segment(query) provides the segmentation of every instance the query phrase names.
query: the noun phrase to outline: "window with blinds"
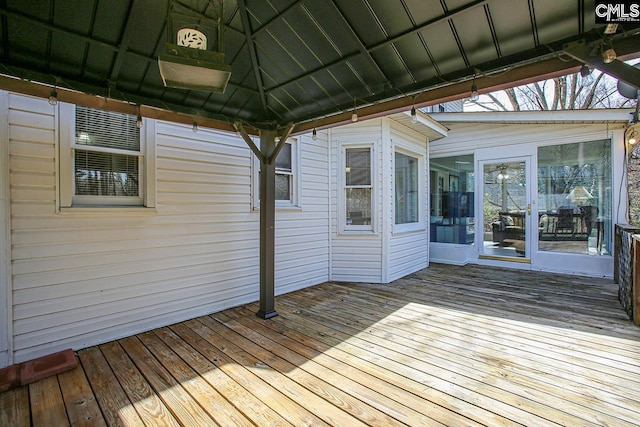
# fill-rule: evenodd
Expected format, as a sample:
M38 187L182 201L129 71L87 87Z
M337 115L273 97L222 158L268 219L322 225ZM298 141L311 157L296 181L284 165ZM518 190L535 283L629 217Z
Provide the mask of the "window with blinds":
M73 146L74 192L74 196L89 196L80 200L86 203L109 203L109 199L120 204L141 204L141 167L143 159L140 144L140 130L137 126L137 116L76 106L75 123L75 136Z

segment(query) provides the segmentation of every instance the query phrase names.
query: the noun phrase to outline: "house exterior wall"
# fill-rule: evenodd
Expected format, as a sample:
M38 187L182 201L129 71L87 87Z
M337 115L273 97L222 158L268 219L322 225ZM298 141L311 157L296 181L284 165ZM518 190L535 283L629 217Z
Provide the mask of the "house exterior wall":
M540 145L552 145L573 142L578 142L593 139L607 139L607 124L599 124L567 123L552 124L548 123L532 124L443 123L451 128L447 137L430 143L429 151L431 157L442 157L463 154L469 154L476 150L491 148L505 147L511 145L531 144ZM614 128L610 127L608 133L609 139Z
M374 119L355 123L331 129L330 134L331 156L331 222L332 280L338 281L369 282L379 283L383 281L382 268L382 188L383 182L382 173L382 139L383 119ZM339 210L345 208L341 196L343 191L344 161L342 157L342 147L365 146L370 144L373 148L372 157L373 168L372 172L373 198L372 218L373 232L345 231L341 228L342 216Z
M386 258L388 271L385 282L390 282L428 266L429 258L428 214L429 187L428 182L428 156L427 141L425 137L391 120L387 120L390 125L390 134L389 157L391 161L387 166L388 176L389 194L390 200L386 203L389 220L389 227L388 232L390 236ZM394 212L395 206L394 193L395 179L394 156L396 149L418 156L421 160L421 171L420 176L421 182L419 200L421 207L419 218L420 225L415 230L407 231L398 230L394 223Z
M68 348L79 349L259 299L259 211L255 208L253 155L245 142L234 134L203 128L194 134L191 126L148 120L142 130L154 154L146 160L152 166L149 207L66 207L61 201L64 184L62 156L71 156L60 139L69 138L65 104L51 106L46 100L0 91L0 121L6 122L0 142L3 185L4 229L0 241L4 281L0 280L0 292L6 291L6 327L0 333L0 366L20 362ZM276 208L276 295L332 280L385 283L428 266L428 228L397 231L394 222L394 154L396 147L422 158L422 223L426 225L428 202L426 136L386 117L319 132L315 141L308 134L296 137L300 151L296 206ZM372 146L372 230L366 233L346 231L338 224L341 183L338 175L344 172L340 148L354 144Z
M0 368L11 364L12 348L12 317L11 268L10 240L11 232L10 217L11 219L10 208L9 139L8 114L0 114L0 296L1 300L0 305ZM0 90L0 111L8 111L8 93Z
M428 191L427 178L428 158L426 137L389 118L380 118L331 129L331 166L336 169L332 173L331 229L332 255L332 280L341 281L387 283L428 266L429 246L426 222L428 207ZM343 161L340 157L342 152L342 147L348 147L353 145L372 144L374 156L374 206L374 232L344 231L340 226L339 209L344 209L344 203L340 199L340 193L343 189L340 178ZM395 152L396 148L420 158L422 183L419 201L421 208L420 223L411 230L398 230L394 223Z
M5 92L9 107L0 113L8 119L10 180L12 340L14 352L8 363L16 363L67 348L77 349L257 300L259 283L259 213L251 209L251 152L242 139L232 134L202 128L196 134L187 126L163 122L155 122L156 174L156 208L109 208L59 209L58 164L58 112L48 101ZM300 137L301 159L300 207L276 211L276 294L282 293L324 282L329 279L328 190L328 150L325 133L321 132L317 142L306 136Z

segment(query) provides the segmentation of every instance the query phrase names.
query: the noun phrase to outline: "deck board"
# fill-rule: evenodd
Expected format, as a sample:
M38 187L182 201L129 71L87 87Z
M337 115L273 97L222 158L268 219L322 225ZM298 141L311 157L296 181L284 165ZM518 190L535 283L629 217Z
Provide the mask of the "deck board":
M255 316L257 304L249 304L79 351L78 369L0 394L0 425L97 425L120 426L156 425L287 426L359 426L506 426L523 425L640 426L640 329L629 321L617 300L617 287L607 280L473 266L458 267L436 265L389 284L327 283L277 297L276 306L280 316L265 321Z
M75 369L58 375L59 386L62 392L69 421L71 426L85 426L87 427L94 426L98 427L107 426L105 421L83 370L81 369Z
M134 427L144 426L144 423L134 408L126 393L121 386L102 353L98 347L92 347L79 352L80 363L90 383L103 416L107 425L114 427L136 426Z
M28 385L31 411L31 419L33 426L49 426L53 425L62 427L71 425L67 416L61 391L56 376L54 376L32 383Z
M27 386L23 386L18 388L0 393L0 425L4 426L21 427L31 426L30 417L30 408L28 390Z

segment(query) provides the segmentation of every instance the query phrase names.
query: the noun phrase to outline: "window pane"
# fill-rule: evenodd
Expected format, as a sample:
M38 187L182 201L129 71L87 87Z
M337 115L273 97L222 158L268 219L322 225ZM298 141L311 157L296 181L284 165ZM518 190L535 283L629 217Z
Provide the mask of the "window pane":
M139 196L138 157L76 150L75 155L75 195L110 196Z
M418 199L418 159L401 153L395 152L395 223L400 224L413 223L418 222L418 214L419 210Z
M371 188L346 188L346 225L367 225L371 224Z
M275 162L276 170L286 171L287 172L291 172L292 168L292 161L291 157L292 151L291 152L292 147L290 143L285 143L278 155Z
M346 185L350 186L371 185L371 152L370 148L359 148L355 149L346 149Z
M275 200L291 200L291 175L281 174L275 174Z
M612 185L611 152L610 140L587 142L538 148L538 192L539 214L538 222L539 250L546 251L604 255L611 255L611 224L612 196L611 191Z
M89 108L80 106L76 106L75 143L79 145L96 146L119 149L138 151L140 150L140 130L136 125L137 117L132 115L125 114Z
M466 244L473 244L475 231L474 194L474 155L464 155L442 158L431 158L430 163L430 236L431 242Z

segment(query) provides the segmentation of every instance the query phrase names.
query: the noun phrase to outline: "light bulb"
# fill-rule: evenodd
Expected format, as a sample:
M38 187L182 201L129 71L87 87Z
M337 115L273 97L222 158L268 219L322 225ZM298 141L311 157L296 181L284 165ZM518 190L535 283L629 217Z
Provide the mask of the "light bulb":
M417 113L414 105L411 110L411 123L414 124L418 122Z
M479 97L477 85L474 83L473 82L471 89L471 93L470 100L474 102L478 101Z
M53 89L50 94L49 98L48 99L49 104L53 106L56 106L58 102L57 95L57 91L54 89Z
M198 132L198 126L197 122L193 122L193 125L192 130L194 133Z
M637 137L637 131L634 130L630 135L628 141L630 145L634 145L638 142Z
M605 64L607 64L611 63L616 60L617 56L617 55L615 51L612 47L608 49L607 49L602 52L602 59Z
M141 129L143 126L143 122L141 114L141 108L139 104L137 106L137 118L136 125L138 129Z
M315 142L317 139L317 132L315 128L314 128L312 132L312 138Z
M352 116L351 117L351 121L355 123L356 122L358 121L358 116L356 112L353 112Z
M592 75L592 72L586 64L583 64L580 70L580 74L581 78L580 82L581 86L589 86L594 83L594 79Z

